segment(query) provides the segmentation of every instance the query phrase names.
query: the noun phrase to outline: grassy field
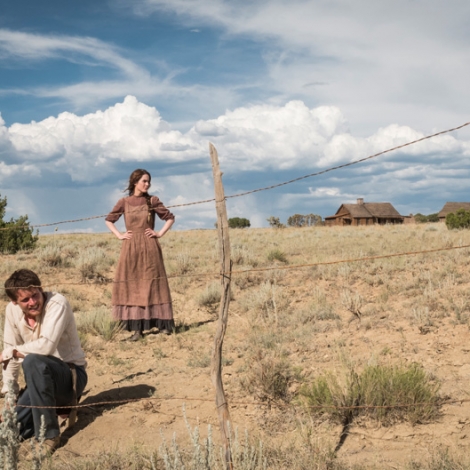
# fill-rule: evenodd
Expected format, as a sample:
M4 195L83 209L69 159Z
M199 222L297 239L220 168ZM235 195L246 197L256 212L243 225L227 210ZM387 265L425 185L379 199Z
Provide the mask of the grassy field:
M470 231L448 231L443 223L417 225L332 228L240 229L230 231L233 264L232 291L228 328L224 345L224 381L233 424L239 435L237 468L263 468L262 459L272 469L351 469L355 468L450 469L470 468L465 456L470 445L469 358L470 281L468 268L470 248L464 248L378 259L372 257L470 245ZM220 298L219 266L216 230L172 231L161 240L174 303L177 331L169 337L151 333L136 344L126 342L127 336L110 320L112 279L121 243L110 234L42 236L35 251L2 256L0 271L3 280L14 270L23 267L37 271L46 289L64 293L72 305L89 363L90 384L83 402L91 404L104 398L153 398L136 403L85 408L79 415L78 431L65 431L64 444L50 463L50 468L152 468L150 457L155 452L155 468L183 468L169 465L177 453L188 468L221 468L215 456L210 467L192 465L195 453L195 428L205 440L212 425L214 447L219 442L214 394L208 373ZM190 438L184 417L194 432ZM356 409L340 408L349 405L365 407ZM4 297L0 306L2 313L7 302ZM178 450L171 444L174 432Z

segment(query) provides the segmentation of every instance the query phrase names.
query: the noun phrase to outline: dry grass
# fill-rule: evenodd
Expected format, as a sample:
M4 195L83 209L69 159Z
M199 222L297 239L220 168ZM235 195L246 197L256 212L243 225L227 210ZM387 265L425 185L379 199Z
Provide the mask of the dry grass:
M333 455L327 447L305 443L305 434L315 433L316 426L295 400L302 386L328 374L341 378L342 354L361 366L361 371L380 362L392 368L413 361L442 383L442 394L457 399L467 399L466 384L461 382L457 371L448 372L447 365L457 361L451 356L459 351L451 342L468 335L470 312L470 280L468 274L470 250L460 249L427 254L331 264L317 264L356 258L462 245L470 242L470 231L448 231L444 225L325 228L230 230L234 268L232 287L233 295L223 354L231 360L226 363L224 378L233 400L290 403L289 409L244 408L236 407L232 416L263 441L269 468L310 468L351 469L355 464L342 464L341 453ZM173 231L161 240L174 301L178 333L170 337L150 336L124 352L129 356L143 354L147 363L141 369L152 367L166 378L157 382L162 397L174 393L166 384L184 376L183 386L191 388L191 381L204 376L210 390L208 366L215 326L215 307L218 301L219 270L216 230L200 230L184 232ZM99 327L96 312L109 319L111 279L121 243L109 234L40 237L38 248L35 252L1 256L0 273L3 278L19 267L35 268L47 288L64 292L77 313L77 324L91 349L98 335L108 340L99 352L114 364L122 357L118 354L120 334L110 325ZM99 468L112 468L112 456L102 454ZM90 362L89 372L106 374L104 366ZM433 463L423 461L415 469L434 469ZM336 447L337 429L326 431ZM375 468L364 455L365 463L356 468ZM398 456L397 468L407 468L402 456ZM121 468L129 468L125 455ZM3 298L0 308L3 312L7 301ZM462 465L442 468L469 468Z

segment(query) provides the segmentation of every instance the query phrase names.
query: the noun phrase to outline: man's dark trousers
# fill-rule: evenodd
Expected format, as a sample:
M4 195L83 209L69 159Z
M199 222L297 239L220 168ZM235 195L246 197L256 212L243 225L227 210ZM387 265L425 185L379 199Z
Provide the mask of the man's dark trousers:
M41 423L41 416L44 416L45 430L45 439L52 439L60 434L56 411L56 407L71 405L73 398L73 383L72 372L69 365L56 357L37 354L28 354L24 359L22 364L27 388L18 400L16 409L18 422L20 423L20 436L26 440L34 435L39 439ZM80 397L87 383L87 375L84 367L76 366L77 380L76 387L77 397ZM28 408L35 405L40 408Z

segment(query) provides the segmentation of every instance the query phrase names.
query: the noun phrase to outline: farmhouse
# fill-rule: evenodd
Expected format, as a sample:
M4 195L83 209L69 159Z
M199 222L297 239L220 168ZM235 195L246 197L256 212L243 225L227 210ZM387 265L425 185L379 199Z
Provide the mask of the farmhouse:
M345 226L349 225L356 226L360 226L378 224L402 224L405 218L398 213L391 203L365 203L363 198L358 198L356 204L342 204L334 216L325 217L325 226Z
M445 221L447 214L456 212L460 209L464 209L466 211L470 211L470 202L447 202L438 214L439 220L441 222L445 222Z

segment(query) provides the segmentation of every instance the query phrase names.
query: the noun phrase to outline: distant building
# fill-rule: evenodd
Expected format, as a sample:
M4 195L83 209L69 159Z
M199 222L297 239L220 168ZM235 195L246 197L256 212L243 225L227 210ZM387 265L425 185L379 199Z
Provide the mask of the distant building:
M464 209L466 211L470 211L470 202L447 202L438 214L440 223L441 222L445 222L445 221L447 214L456 212L460 209Z
M411 214L407 216L403 216L404 220L403 224L416 224L416 219L414 215L412 214Z
M363 198L358 198L356 204L342 204L334 216L325 217L325 226L362 226L380 224L402 224L405 218L398 213L391 203L365 203Z

